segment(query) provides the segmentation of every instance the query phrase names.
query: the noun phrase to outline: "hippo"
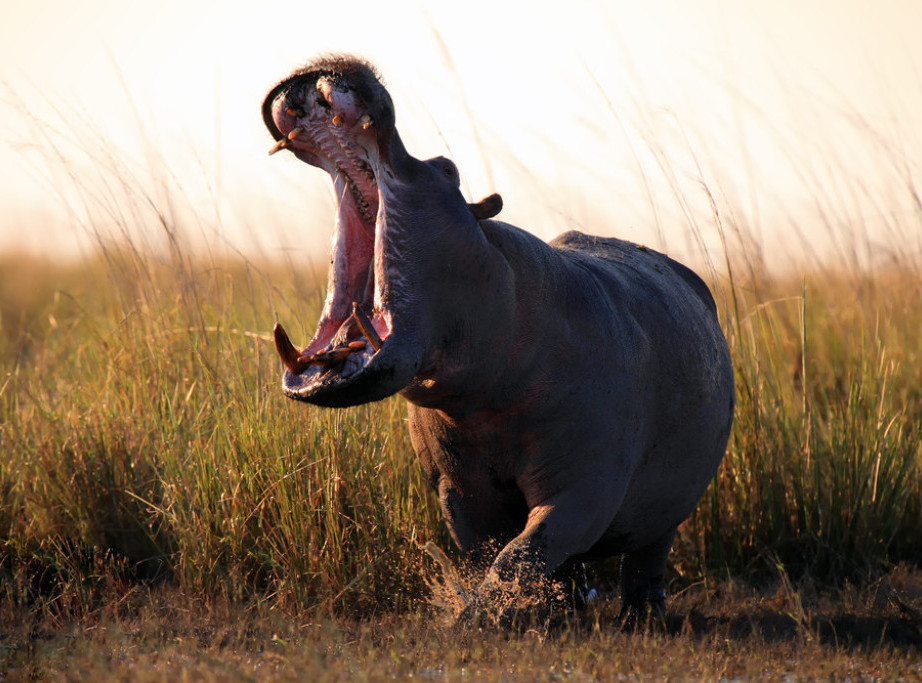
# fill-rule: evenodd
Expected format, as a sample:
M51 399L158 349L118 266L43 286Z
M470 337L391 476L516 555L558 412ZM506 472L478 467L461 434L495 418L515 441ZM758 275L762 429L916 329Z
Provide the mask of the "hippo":
M314 338L300 351L277 323L273 334L284 368L281 386L288 397L320 406L345 408L398 394L406 400L411 443L436 494L449 532L463 559L487 570L469 603L485 611L505 585L528 586L567 573L584 561L619 556L622 614L664 614L664 573L677 526L692 513L725 454L734 412L734 380L729 352L710 289L692 270L661 253L633 243L570 231L549 242L495 218L503 206L499 194L471 204L461 194L458 167L442 156L423 161L409 155L397 131L393 101L373 66L359 58L339 55L320 58L272 87L261 108L264 121L276 142L270 153L283 150L330 173L338 203L325 301Z

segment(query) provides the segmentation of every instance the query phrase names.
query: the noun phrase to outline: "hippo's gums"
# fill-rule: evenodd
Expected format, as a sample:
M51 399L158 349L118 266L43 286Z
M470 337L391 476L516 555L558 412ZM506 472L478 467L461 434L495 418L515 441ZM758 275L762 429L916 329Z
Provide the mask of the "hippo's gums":
M491 219L503 206L497 194L471 205L461 196L457 166L442 156L422 162L408 154L397 131L392 100L370 65L351 57L321 58L272 88L263 105L263 117L277 145L331 175L338 201L327 296L316 333L305 349L298 351L278 324L275 343L286 367L282 386L289 397L323 406L340 407L375 401L399 392L408 402L411 441L438 496L450 533L467 560L492 562L474 603L489 607L491 596L510 581L529 583L585 560L620 555L623 604L631 610L664 609L663 580L667 555L678 525L690 515L715 472L726 448L734 407L733 375L727 346L708 287L689 269L657 252L623 241L568 232L548 244L511 225Z

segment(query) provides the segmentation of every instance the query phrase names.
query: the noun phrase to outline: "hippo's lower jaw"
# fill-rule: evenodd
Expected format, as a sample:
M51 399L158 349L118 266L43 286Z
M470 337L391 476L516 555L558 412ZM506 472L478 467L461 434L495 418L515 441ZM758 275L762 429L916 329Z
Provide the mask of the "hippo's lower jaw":
M283 376L283 390L288 397L326 407L343 407L384 398L402 389L418 371L418 363L413 362L411 354L402 353L393 341L383 348L384 343L372 328L367 329L368 320L355 303L355 313L344 322L340 329L354 334L355 328L363 333L362 338L355 338L351 341L336 342L335 339L349 339L348 335L337 334L329 345L331 350L310 354L298 352L279 323L275 325L274 332L276 347L287 368Z
M352 374L346 374L330 371L310 376L285 371L283 378L283 390L289 398L300 400L324 407L345 407L382 399L399 391L407 384L398 378L408 375L412 378L416 373L416 368L411 365L389 363L372 358L359 370Z

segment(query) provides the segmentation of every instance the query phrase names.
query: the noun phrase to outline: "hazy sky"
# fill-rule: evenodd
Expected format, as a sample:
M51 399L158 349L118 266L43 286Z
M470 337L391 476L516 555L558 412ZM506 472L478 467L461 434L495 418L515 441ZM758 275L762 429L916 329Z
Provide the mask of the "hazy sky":
M399 129L412 153L422 158L444 153L457 161L471 199L499 190L507 202L502 216L546 238L571 227L634 239L681 254L695 251L687 216L708 213L704 187L755 235L809 224L802 214L830 215L825 203L843 200L876 240L875 215L904 200L886 195L895 178L918 173L922 124L922 3L914 0L690 0L528 3L499 2L431 3L420 1L282 2L256 8L251 2L0 0L0 244L62 253L88 243L85 230L144 223L145 202L177 213L194 241L273 252L294 248L312 256L326 251L332 222L330 184L323 174L283 154L267 157L270 141L258 109L267 90L296 66L325 51L355 52L377 62L395 101Z

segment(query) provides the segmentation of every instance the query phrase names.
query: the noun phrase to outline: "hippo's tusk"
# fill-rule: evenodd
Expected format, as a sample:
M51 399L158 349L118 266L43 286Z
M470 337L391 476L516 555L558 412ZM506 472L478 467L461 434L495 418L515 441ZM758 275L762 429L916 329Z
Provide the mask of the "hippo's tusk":
M290 131L287 136L287 140L293 140L297 137L304 132L304 128L302 126L298 126Z
M306 364L301 361L301 354L292 344L286 332L280 323L276 323L273 329L274 338L276 349L284 364L292 373L297 374L301 373L306 368Z
M359 329L373 349L376 353L381 347L382 341L375 330L371 321L367 316L360 308L357 302L353 302L353 316Z
M339 328L332 338L331 343L338 347L343 346L347 344L349 335L352 331L355 324L355 320L354 315L350 315L340 326Z
M269 150L268 154L272 155L279 151L288 147L289 145L289 140L286 138L282 138Z

